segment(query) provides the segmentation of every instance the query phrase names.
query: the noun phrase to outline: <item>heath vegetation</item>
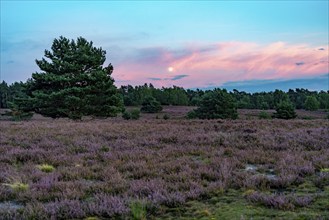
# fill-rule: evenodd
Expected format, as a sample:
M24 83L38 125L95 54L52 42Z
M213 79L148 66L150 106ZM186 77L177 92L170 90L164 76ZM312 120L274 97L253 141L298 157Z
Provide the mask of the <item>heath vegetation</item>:
M23 122L1 121L0 156L0 219L104 219L108 218L129 219L168 219L172 218L183 219L199 218L210 219L256 219L273 218L296 219L325 219L329 217L329 137L329 121L323 119L311 120L281 120L277 119L259 120L256 112L255 119L221 120L191 120L176 117L173 113L170 120L150 118L145 114L138 120L126 120L119 118L76 122L64 119L50 120L35 119ZM170 107L163 110L168 114Z

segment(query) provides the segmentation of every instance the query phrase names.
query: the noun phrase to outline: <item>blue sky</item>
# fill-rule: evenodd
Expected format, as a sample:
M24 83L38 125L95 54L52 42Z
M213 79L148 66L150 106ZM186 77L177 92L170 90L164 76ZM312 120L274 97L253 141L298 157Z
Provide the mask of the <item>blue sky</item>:
M260 90L264 88L260 84L267 82L286 82L283 86L306 87L319 90L328 90L328 83L324 79L318 88L314 88L314 82L319 82L318 78L328 75L328 25L328 1L7 1L1 0L1 79L11 83L15 81L24 81L31 77L32 72L39 71L34 59L41 59L45 49L50 49L53 39L62 35L73 40L80 36L94 42L95 46L101 47L107 51L107 63L111 62L115 69L113 75L117 85L128 84L137 85L147 82L159 87L175 85L191 88L223 87L241 82L246 82L246 89L258 86ZM265 88L273 87L280 88L280 83L273 83Z

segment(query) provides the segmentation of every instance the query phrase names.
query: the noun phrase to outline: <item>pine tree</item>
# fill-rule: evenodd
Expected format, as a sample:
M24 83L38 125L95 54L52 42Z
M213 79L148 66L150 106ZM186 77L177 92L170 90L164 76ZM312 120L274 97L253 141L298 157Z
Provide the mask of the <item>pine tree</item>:
M219 119L217 118L224 119L228 118L232 119L236 119L238 116L236 105L236 104L233 98L225 89L223 90L219 89L215 89L214 91L208 92L202 96L199 105L198 109L194 110L194 112L190 112L187 117L191 118L196 117L202 119Z
M141 111L141 112L152 113L156 113L162 111L162 107L160 103L161 102L158 102L155 98L151 96L147 96L144 100L142 104Z
M32 78L27 82L28 100L25 100L22 108L26 110L32 110L37 113L53 118L66 117L73 119L81 119L82 116L90 116L111 117L122 111L123 107L123 102L114 85L114 80L111 76L114 67L110 64L105 68L101 67L105 61L105 56L106 52L100 48L93 47L93 42L89 42L85 39L81 37L74 41L61 36L59 39L55 39L52 44L51 51L45 50L45 57L40 60L36 60L36 63L43 72L37 72L32 74Z
M282 101L277 105L276 109L276 113L273 114L273 117L281 119L293 119L297 117L297 115L295 111L295 108L291 102L287 101Z

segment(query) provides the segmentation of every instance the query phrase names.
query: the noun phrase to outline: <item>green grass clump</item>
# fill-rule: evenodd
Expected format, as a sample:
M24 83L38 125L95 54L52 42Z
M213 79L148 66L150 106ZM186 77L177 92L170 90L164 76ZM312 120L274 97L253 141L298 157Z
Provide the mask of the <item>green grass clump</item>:
M43 172L49 173L54 171L55 169L52 165L46 164L41 164L43 165L38 165L37 168L41 170Z
M145 220L146 218L147 211L146 209L146 205L139 201L135 201L130 204L130 207L133 219L138 220Z
M329 168L323 168L319 171L322 172L329 172Z
M25 184L21 182L16 181L18 182L16 182L9 184L4 184L2 185L8 186L15 192L24 192L28 190L29 189L29 185L27 184Z

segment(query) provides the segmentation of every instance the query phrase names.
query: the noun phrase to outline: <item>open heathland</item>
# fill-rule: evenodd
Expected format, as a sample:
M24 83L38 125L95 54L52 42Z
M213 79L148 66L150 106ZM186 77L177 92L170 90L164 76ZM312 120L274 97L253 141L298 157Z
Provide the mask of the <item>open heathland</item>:
M245 113L237 120L189 120L182 118L183 114L176 109L163 109L170 117L166 120L155 114L145 114L138 120L125 120L121 118L84 120L78 122L64 119L50 120L36 117L30 121L16 122L5 120L0 121L0 219L106 219L110 218L125 219L329 219L329 120L324 119L264 120L257 119L257 112Z

